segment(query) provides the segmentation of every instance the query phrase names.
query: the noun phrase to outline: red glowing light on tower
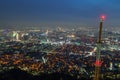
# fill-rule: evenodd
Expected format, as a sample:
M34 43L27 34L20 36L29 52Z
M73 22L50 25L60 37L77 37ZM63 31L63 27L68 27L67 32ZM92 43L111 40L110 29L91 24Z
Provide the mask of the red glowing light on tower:
M101 66L102 63L100 62L102 61L96 60L95 65L97 66Z
M101 15L100 18L100 19L105 20L106 16L105 15Z

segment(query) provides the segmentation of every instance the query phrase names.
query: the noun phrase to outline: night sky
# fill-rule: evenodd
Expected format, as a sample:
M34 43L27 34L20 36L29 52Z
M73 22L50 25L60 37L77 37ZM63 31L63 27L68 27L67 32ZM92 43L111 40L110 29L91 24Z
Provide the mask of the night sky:
M15 24L19 25L20 24L32 25L33 24L48 25L74 25L91 26L96 26L99 21L99 17L101 14L105 14L107 17L105 21L105 25L108 26L115 26L119 27L120 25L120 0L0 0L0 25L4 25Z

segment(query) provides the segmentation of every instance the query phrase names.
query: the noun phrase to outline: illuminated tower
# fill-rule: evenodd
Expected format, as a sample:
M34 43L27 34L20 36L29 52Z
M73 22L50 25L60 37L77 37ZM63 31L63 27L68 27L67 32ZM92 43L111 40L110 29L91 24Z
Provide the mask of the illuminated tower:
M110 62L110 66L109 69L112 70L113 70L113 64L114 63Z
M14 31L13 32L13 41L20 41L19 37L20 37L18 32Z
M99 80L100 74L100 65L101 67L100 56L101 46L101 42L102 32L103 22L105 18L105 16L103 14L100 18L100 23L99 30L99 34L97 44L97 52L96 56L95 69L95 73L94 80Z

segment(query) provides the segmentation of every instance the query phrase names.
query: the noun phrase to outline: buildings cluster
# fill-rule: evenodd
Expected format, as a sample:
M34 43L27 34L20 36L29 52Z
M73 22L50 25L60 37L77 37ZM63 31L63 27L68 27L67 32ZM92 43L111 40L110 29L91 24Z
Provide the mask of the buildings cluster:
M19 68L35 75L37 75L41 73L54 73L56 72L69 74L73 76L77 76L79 79L81 76L94 77L95 65L95 58L97 51L96 45L97 40L97 36L94 34L96 33L94 30L92 34L87 34L90 33L86 31L83 34L82 30L76 30L67 31L59 29L58 31L51 31L45 30L45 32L38 31L28 31L24 32L24 40L23 37L18 39L18 34L15 30L13 37L8 36L10 35L5 36L1 35L0 40L1 40L0 45L0 71L8 70L12 68ZM112 77L118 78L120 77L119 72L120 74L120 43L119 36L120 34L111 32L105 32L107 36L103 36L103 38L101 46L101 70L102 77L105 77L109 75L112 75ZM7 39L6 42L2 40ZM116 34L118 35L114 37L115 33ZM22 34L22 31L18 32ZM111 74L116 74L115 76ZM15 40L12 39L15 38Z

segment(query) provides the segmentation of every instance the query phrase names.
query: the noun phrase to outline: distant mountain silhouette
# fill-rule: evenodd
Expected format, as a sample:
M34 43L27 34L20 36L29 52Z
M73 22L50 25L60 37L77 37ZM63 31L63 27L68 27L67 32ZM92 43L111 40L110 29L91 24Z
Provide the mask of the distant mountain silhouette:
M38 76L34 76L26 72L19 69L11 69L13 70L6 71L2 73L0 73L0 80L78 80L73 77L69 75L63 73L59 73L47 74L41 74Z
M13 69L11 70L3 72L5 73L0 73L0 80L32 80L32 75L31 75L26 72L19 69Z
M92 79L87 78L89 77L78 79L76 79L75 75L74 77L73 77L67 74L62 73L58 73L46 74L41 74L37 76L34 76L26 72L19 69L11 69L13 70L6 71L2 73L0 73L0 80L92 80ZM106 80L111 80L109 79L103 79Z

